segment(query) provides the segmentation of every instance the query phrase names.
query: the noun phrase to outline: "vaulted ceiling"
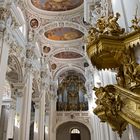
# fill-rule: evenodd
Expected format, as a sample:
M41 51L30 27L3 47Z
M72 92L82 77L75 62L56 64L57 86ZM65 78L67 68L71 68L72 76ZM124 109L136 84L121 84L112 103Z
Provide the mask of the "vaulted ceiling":
M85 63L87 63L87 59L85 55L85 50L84 35L87 34L88 25L84 23L83 17L84 15L83 0L26 0L26 13L28 17L28 22L29 30L34 30L35 34L35 39L37 42L41 52L42 56L43 56L47 59L54 78L57 76L61 75L67 71L71 70L76 72L77 71L84 75L84 71L86 66Z

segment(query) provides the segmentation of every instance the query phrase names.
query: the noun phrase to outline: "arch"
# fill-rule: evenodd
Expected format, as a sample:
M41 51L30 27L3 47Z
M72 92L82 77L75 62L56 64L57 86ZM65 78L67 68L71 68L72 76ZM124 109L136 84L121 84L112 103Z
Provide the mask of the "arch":
M72 128L73 129L78 129L81 133L81 140L86 140L84 139L89 140L91 140L92 139L91 134L92 136L92 132L90 130L89 126L86 124L82 122L74 121L68 121L64 122L60 124L56 127L56 140L62 139L61 138L61 136L64 140L65 139L64 137L66 136L66 139L69 140L70 140L70 136Z
M9 55L8 60L8 68L7 75L6 76L8 81L18 82L22 82L23 80L23 73L22 68L20 62L16 56L14 55ZM11 75L14 74L16 75ZM11 76L13 77L10 77ZM17 77L14 77L15 76ZM14 80L16 81L13 81Z
M54 80L57 80L60 75L65 72L71 70L73 70L77 72L82 74L84 76L82 77L86 77L84 75L84 70L83 69L76 66L72 66L74 65L70 66L64 66L60 68L55 72L54 76Z

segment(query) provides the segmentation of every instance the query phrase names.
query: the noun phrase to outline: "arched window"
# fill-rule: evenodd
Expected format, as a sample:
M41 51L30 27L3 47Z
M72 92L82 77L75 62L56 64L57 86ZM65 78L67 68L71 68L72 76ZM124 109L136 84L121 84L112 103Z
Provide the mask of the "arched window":
M80 134L80 131L77 129L75 128L71 130L71 134Z
M80 130L76 128L71 129L71 133L70 131L71 135L71 140L81 140Z

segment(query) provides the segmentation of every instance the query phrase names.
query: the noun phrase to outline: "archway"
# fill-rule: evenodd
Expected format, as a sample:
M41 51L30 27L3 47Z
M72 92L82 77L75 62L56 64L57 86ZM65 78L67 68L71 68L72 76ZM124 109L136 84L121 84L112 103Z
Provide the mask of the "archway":
M64 123L57 128L56 136L56 140L63 140L61 139L66 140L91 140L91 137L89 129L83 124L78 122L71 122L73 121Z

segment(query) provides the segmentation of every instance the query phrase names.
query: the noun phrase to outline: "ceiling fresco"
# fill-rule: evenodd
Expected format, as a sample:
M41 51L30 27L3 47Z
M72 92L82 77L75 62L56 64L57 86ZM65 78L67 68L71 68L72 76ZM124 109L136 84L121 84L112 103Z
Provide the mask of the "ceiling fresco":
M80 38L84 35L82 32L73 28L67 27L58 27L60 28L55 28L46 32L45 31L45 35L48 39L55 40L64 41L68 40L72 40Z
M83 3L83 0L31 0L32 4L36 7L43 10L50 11L62 11L71 10L79 6Z
M54 56L54 57L62 59L74 59L82 57L82 55L75 52L61 52L55 55Z

